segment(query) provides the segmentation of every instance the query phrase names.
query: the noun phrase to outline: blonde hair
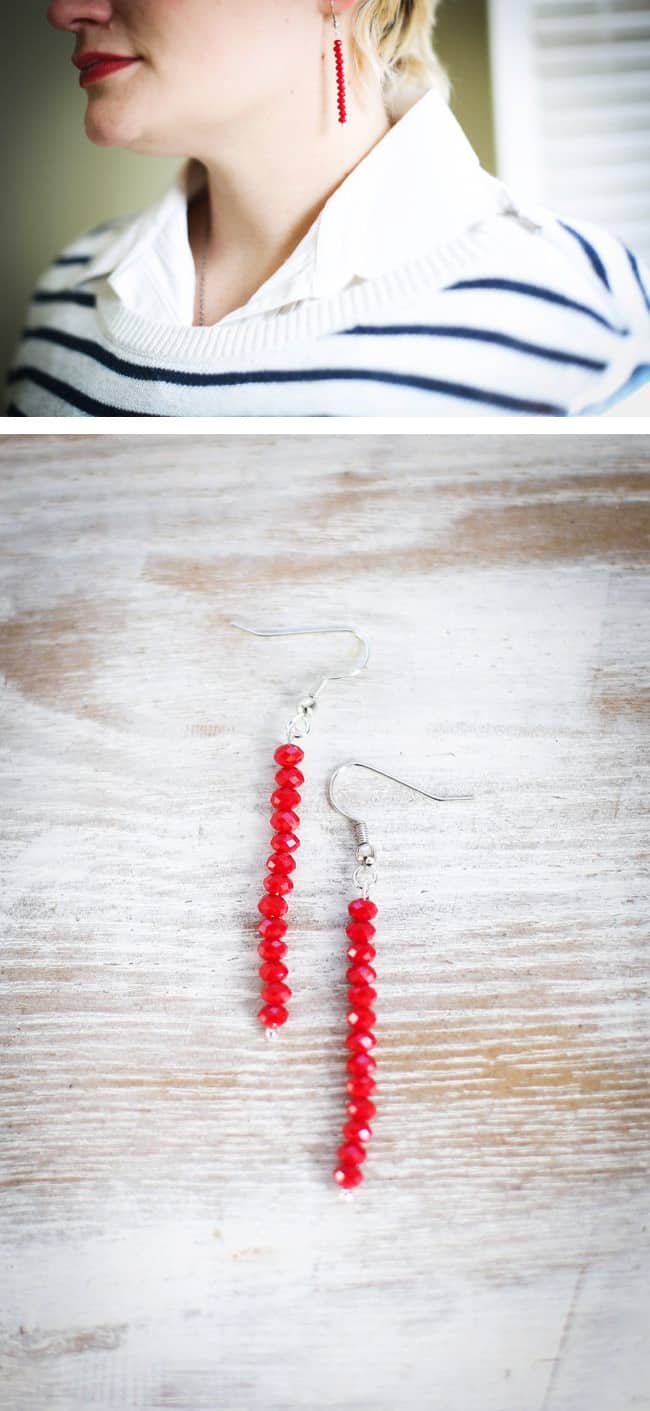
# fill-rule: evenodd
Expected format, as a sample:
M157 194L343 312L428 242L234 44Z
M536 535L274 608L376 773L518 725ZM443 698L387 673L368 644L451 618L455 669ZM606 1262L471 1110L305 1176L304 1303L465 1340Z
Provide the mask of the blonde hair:
M353 54L357 71L363 83L373 76L380 81L387 108L391 110L398 108L405 89L423 91L435 87L445 98L449 97L449 81L433 49L433 33L436 13L441 0L358 0L352 19Z

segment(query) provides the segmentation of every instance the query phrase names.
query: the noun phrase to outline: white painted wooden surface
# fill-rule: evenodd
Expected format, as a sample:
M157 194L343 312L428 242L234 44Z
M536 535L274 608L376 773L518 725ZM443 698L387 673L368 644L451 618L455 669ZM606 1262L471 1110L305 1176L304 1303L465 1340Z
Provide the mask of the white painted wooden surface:
M649 1155L647 928L647 452L641 437L156 437L4 437L0 443L3 520L0 649L3 727L2 1390L2 1411L95 1411L127 1407L230 1411L633 1411L649 1408L647 1199ZM351 835L324 798L328 771L356 755L444 792L474 790L472 802L432 804L357 772L343 795L362 809L380 853L378 1110L365 1187L346 1205L330 1179L343 1111L344 910L350 895ZM301 849L291 905L291 1020L274 1046L259 1031L255 918L267 847L272 751L298 698L322 673L354 658L345 638L257 640L227 626L233 614L268 625L353 618L372 640L368 673L324 691L308 746Z

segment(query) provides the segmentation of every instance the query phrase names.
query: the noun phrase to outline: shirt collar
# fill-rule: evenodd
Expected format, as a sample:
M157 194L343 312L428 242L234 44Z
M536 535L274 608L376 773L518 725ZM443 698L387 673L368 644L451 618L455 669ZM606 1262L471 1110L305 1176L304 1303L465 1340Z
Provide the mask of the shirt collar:
M79 283L105 275L119 296L131 287L138 289L140 298L145 300L149 290L160 311L159 321L178 321L179 307L188 304L193 309L195 270L187 229L187 204L206 179L204 169L199 162L189 158L178 171L171 185L160 198L135 215L126 217L126 224L119 220L117 233L80 272L75 282Z
M478 221L515 205L502 183L482 169L477 156L445 100L434 89L412 103L378 143L335 191L320 214L318 234L318 293L332 292L341 278L378 276L409 260L418 258Z
M376 276L423 255L482 220L507 210L522 214L506 186L486 172L446 102L434 89L422 95L412 95L390 129L339 185L293 253L230 319L289 305L304 298L332 295L354 280ZM149 301L161 322L193 322L195 269L187 231L187 203L206 180L203 165L192 159L183 164L165 195L130 220L80 273L76 283L104 275L125 303Z

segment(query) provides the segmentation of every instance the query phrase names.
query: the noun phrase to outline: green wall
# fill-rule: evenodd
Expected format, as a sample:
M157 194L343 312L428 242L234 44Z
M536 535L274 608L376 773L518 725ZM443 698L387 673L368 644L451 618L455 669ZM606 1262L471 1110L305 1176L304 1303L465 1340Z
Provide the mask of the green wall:
M69 61L73 37L54 32L45 20L46 0L23 0L19 5L3 6L0 15L0 47L9 58L2 86L6 210L12 214L0 233L4 292L0 339L0 368L3 376L13 350L35 280L68 241L109 217L143 207L165 189L178 163L98 148L88 142L83 131L84 94L77 86ZM444 0L438 26L438 49L454 84L452 105L485 165L493 171L494 152L489 87L485 0Z

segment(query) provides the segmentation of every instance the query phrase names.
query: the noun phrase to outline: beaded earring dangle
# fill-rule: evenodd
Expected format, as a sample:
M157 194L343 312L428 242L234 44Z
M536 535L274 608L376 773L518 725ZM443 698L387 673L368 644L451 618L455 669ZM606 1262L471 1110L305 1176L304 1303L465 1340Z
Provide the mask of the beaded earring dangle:
M301 700L286 729L286 742L275 748L274 759L277 769L274 789L271 795L271 825L273 830L270 855L267 860L267 876L263 879L264 894L257 907L261 915L257 930L261 938L257 948L261 961L259 972L262 983L262 1006L257 1015L265 1029L267 1038L273 1038L288 1018L287 1004L293 994L287 982L288 970L285 960L288 904L287 896L293 889L292 875L296 866L294 854L300 843L298 832L300 817L295 811L301 800L300 788L305 781L300 766L305 753L297 741L307 736L320 693L328 683L360 674L367 666L370 654L368 642L353 625L329 625L267 630L255 629L239 621L230 624L256 636L269 637L337 633L348 633L355 637L361 648L361 655L357 665L348 671L324 676L316 687Z
M352 825L357 846L353 881L362 894L349 902L346 928L348 968L346 974L348 990L347 1036L345 1040L347 1080L346 1121L343 1130L343 1144L339 1147L333 1177L345 1199L351 1199L353 1189L365 1179L362 1167L367 1155L366 1147L372 1136L371 1122L375 1114L376 1060L372 1053L376 1043L375 1032L376 972L373 966L376 957L374 921L379 910L368 894L378 875L375 850L370 842L366 822L345 812L335 798L335 784L343 770L354 767L368 770L434 801L469 799L473 794L437 796L366 763L354 760L341 764L330 777L328 792L332 807Z
M338 122L342 125L347 124L347 113L346 90L343 45L340 33L334 0L330 0L331 14L334 34L333 47L336 81Z

